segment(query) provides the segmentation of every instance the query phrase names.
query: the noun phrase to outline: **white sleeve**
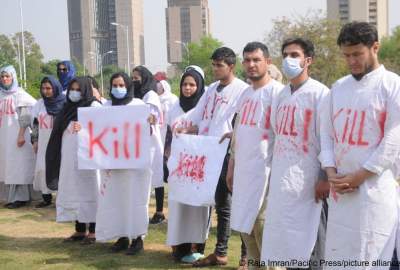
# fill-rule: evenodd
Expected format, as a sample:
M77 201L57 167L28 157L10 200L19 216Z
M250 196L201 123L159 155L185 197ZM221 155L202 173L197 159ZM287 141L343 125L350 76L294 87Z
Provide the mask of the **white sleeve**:
M188 117L191 121L192 121L193 125L199 125L203 118L204 111L206 108L208 96L208 91L206 91L202 96L195 107L192 110L192 111Z
M332 118L332 89L323 99L321 103L319 115L320 115L320 119L319 123L321 151L319 155L319 159L321 163L321 168L332 167L336 167L335 161L334 150L334 130Z
M400 118L398 115L400 111L400 79L397 79L397 82L394 83L394 87L388 95L386 103L386 119L384 125L383 133L383 137L381 141L376 149L366 162L364 163L363 167L369 171L373 172L377 174L381 174L385 170L393 167L397 158L399 157L400 153Z

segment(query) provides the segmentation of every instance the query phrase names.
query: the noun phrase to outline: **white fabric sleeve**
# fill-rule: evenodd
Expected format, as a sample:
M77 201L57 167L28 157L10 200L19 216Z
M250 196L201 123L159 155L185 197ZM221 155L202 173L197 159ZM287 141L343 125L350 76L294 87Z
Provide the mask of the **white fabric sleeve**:
M400 154L400 118L398 115L400 111L400 76L392 85L393 88L389 90L388 96L386 102L386 118L384 126L383 138L376 149L365 163L363 164L363 168L367 169L367 170L377 174L381 174L385 170L394 167L396 160Z
M17 108L18 120L20 128L26 128L30 126L32 122L31 109L31 107L19 107Z
M190 119L192 121L193 125L199 125L203 117L204 111L206 108L208 96L208 92L205 92L200 99L197 104L191 111L190 116L189 114L188 119Z
M332 118L332 89L323 99L321 103L319 115L320 115L319 128L320 132L319 137L320 135L320 140L321 150L319 155L319 159L321 163L321 168L332 167L336 167L335 161L334 150L334 130Z

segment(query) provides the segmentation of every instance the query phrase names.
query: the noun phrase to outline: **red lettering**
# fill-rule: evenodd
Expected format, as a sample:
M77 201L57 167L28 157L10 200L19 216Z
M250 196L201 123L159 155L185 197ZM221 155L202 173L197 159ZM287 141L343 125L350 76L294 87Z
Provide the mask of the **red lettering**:
M39 124L39 128L42 129L47 129L49 128L46 122L46 114L41 113L40 115L39 113L39 120L38 118Z
M94 146L97 144L104 153L104 154L108 155L108 151L107 150L104 146L101 140L102 140L103 136L107 133L109 129L107 128L103 129L101 133L96 137L94 137L93 132L93 122L91 121L88 122L89 138L89 157L92 159L94 155Z
M291 106L288 106L287 109L285 116L285 119L283 127L283 135L288 135L288 133L286 129L289 116L289 113L291 109Z
M379 114L378 124L379 122L380 134L380 138L382 139L384 135L384 128L386 120L387 115L386 111L384 111Z
M130 158L130 154L128 144L128 139L129 127L130 127L129 123L124 123L123 143L124 155L126 159L128 159Z
M204 156L195 156L189 155L185 153L180 153L179 156L178 164L177 168L173 171L172 170L171 176L176 176L180 178L183 177L188 178L193 182L204 182L204 177L205 175L204 170L206 161L206 157Z
M292 110L291 118L290 131L290 135L292 136L296 136L298 135L296 131L295 130L295 115L296 107L294 106Z
M256 102L254 107L252 111L252 117L250 121L250 125L249 123L250 126L255 126L256 124L254 121L255 113L258 106L258 103L260 102Z
M346 122L345 121L344 131L342 137L342 143L344 143L347 133L348 129L349 116L351 112L351 109L347 109Z
M344 109L345 108L341 108L339 111L334 114L333 119L333 123L334 123L336 119L341 113ZM333 129L335 139L336 143L338 143L338 139L337 134L335 129Z
M244 103L243 107L242 108L241 121L241 125L244 125L245 123L245 119L247 115L247 109L249 102L249 100L246 100Z
M365 111L362 111L361 114L361 120L359 128L358 137L357 145L363 146L367 146L369 142L363 141L363 133L365 122L365 115L366 115Z
M140 123L136 123L134 128L135 140L135 157L137 160L140 156L141 138L141 127Z
M356 111L355 110L354 114L351 130L349 138L349 141L348 141L350 145L355 145L356 143L353 139L353 134L355 126L357 119L358 112Z
M282 117L280 122L280 126L278 132L278 134L282 134L282 130L284 122L284 119L286 115L286 108L288 107L284 106L283 109Z
M303 150L306 154L308 151L308 147L309 133L309 129L311 122L313 114L313 111L309 109L306 109L305 111L304 128L303 145Z
M117 159L119 158L119 145L118 138L113 141L114 151L114 158ZM113 133L116 134L118 133L118 129L115 127L113 127L112 130Z

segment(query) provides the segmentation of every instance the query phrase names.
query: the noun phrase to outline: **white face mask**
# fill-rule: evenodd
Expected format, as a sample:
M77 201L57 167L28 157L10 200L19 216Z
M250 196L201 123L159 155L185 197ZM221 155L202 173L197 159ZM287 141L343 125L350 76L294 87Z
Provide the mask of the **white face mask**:
M73 102L77 102L81 100L81 93L80 91L72 90L70 91L68 96L71 101Z
M288 79L290 80L297 77L298 76L303 72L304 68L303 69L300 65L301 60L297 58L296 58L287 57L282 60L282 66L283 72Z

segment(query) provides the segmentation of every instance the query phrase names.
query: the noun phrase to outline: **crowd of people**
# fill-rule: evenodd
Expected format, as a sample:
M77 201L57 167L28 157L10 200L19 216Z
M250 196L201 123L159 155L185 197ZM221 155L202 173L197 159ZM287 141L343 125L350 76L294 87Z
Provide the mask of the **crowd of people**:
M83 246L116 239L110 251L134 255L144 250L144 240L149 225L163 222L164 185L168 183L169 170L167 164L173 140L181 134L216 137L230 142L222 167L215 193L215 209L217 218L216 245L211 255L204 254L212 213L210 207L190 205L168 200L168 224L166 245L171 246L174 260L198 267L221 266L228 264L228 245L231 229L240 233L242 243L238 269L398 269L396 244L400 244L398 171L400 152L400 119L396 116L400 111L400 77L384 68L378 61L379 42L376 27L364 22L351 22L342 27L337 42L351 74L337 80L330 89L309 75L315 56L314 44L305 37L295 37L285 40L282 45L282 72L289 82L283 86L281 72L273 66L267 45L259 42L248 42L242 53L246 82L235 76L236 53L228 47L217 48L210 57L215 82L206 87L204 71L198 65L187 66L181 77L178 97L173 94L165 76L155 76L144 66L135 67L130 74L119 72L112 75L109 84L108 100L102 96L94 78L76 76L73 64L69 60L57 64L57 77L45 76L40 83L40 97L37 101L19 86L15 69L7 65L0 70L0 198L7 201L6 208L15 209L24 206L40 191L43 200L35 206L41 208L56 204L56 222L75 222L75 230L64 242L80 242ZM146 120L150 125L151 143L150 149L151 166L143 169L78 170L78 135L82 128L78 118L78 107L134 106L146 104L150 112ZM149 203L151 189L155 189L156 213L149 219Z

